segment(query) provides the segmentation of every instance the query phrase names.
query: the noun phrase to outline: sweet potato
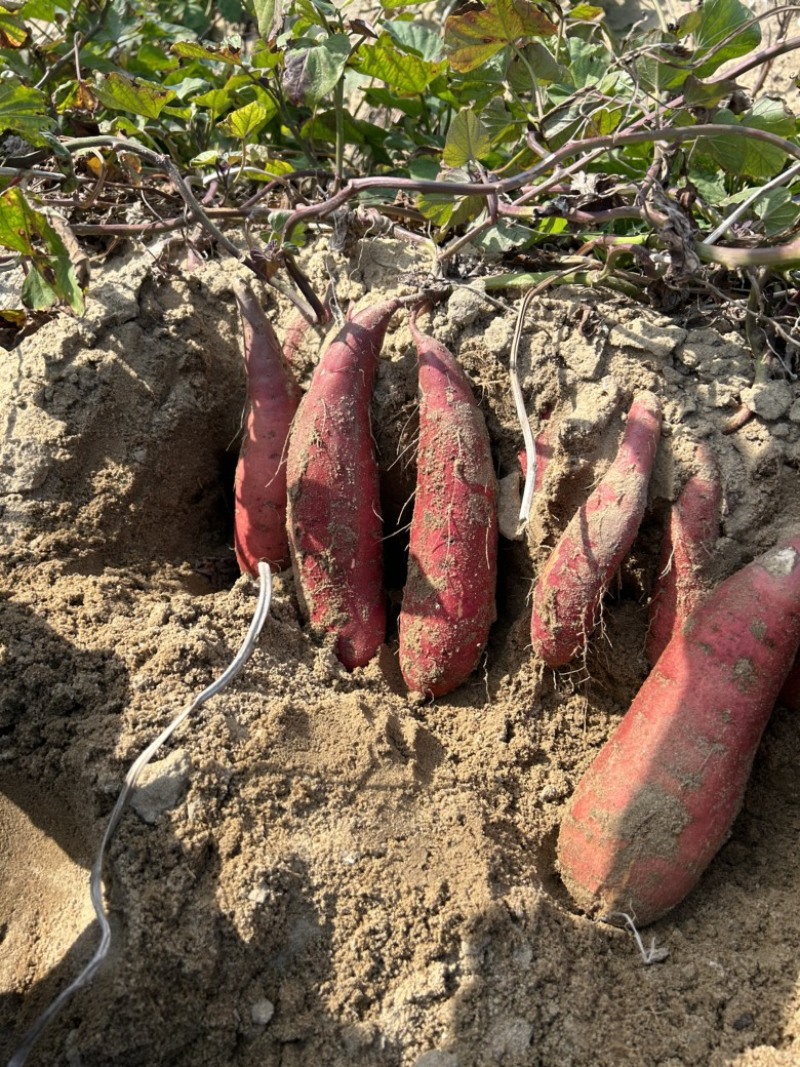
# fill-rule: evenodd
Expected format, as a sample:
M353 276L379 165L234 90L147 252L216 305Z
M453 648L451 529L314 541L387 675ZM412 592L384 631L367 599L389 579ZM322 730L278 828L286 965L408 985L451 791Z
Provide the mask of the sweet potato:
M636 395L630 408L623 438L614 461L584 504L570 521L539 576L534 590L531 636L534 651L549 667L563 666L583 649L599 620L602 596L635 538L645 510L648 486L660 435L661 407L657 397L646 391Z
M243 328L243 348L247 379L247 399L243 439L235 475L234 492L235 503L234 540L236 557L241 570L257 577L259 560L265 560L277 571L290 563L286 528L287 489L286 484L286 444L291 423L300 401L301 391L284 357L276 335L257 298L246 284L236 283L234 290Z
M694 469L672 507L662 542L657 575L651 599L646 650L650 664L654 664L673 635L710 591L710 584L707 576L708 564L720 534L721 483L719 469L712 451L706 442L698 442L695 448Z
M668 644L625 716L576 787L560 829L557 858L563 880L576 902L587 912L604 917L625 911L641 926L655 921L685 898L724 841L741 806L757 745L800 642L800 533L733 574L707 597Z
M370 405L378 357L388 325L400 302L392 300L361 311L348 320L323 353L296 416L291 433L288 452L288 504L287 527L301 610L310 623L336 635L336 655L349 670L367 664L385 639L385 605L382 584L382 524L380 508L378 470L370 420Z
M410 530L409 566L399 622L399 655L401 671L410 691L436 697L450 692L466 680L477 664L494 618L497 569L497 486L486 425L467 379L450 352L438 342L420 332L412 316L411 329L418 356L420 405L416 492Z

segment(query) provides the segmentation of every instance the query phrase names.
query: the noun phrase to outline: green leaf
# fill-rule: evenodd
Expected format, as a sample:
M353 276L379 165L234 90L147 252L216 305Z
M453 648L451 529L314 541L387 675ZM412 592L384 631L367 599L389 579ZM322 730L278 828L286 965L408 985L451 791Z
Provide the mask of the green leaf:
M495 98L480 110L480 118L489 135L492 146L496 146L511 137L515 138L522 132L524 120L514 118L503 99Z
M176 59L172 58L162 49L151 43L144 42L136 51L131 60L128 68L130 72L146 75L150 75L165 72L174 71L179 65Z
M567 13L567 17L570 21L587 22L592 22L601 21L605 16L605 11L601 8L586 3L578 5Z
M715 206L722 206L727 200L724 175L719 170L715 173L707 172L699 172L692 170L691 180L697 189L699 194L706 203Z
M260 131L278 110L274 105L271 111L267 105L260 101L253 101L230 113L226 118L217 124L220 129L230 137L237 140L245 141L251 138Z
M57 4L52 0L27 0L19 10L18 13L21 18L29 20L34 19L46 22L54 21L56 11L59 7L65 9L63 4Z
M444 50L440 34L429 27L416 21L393 20L384 22L383 28L402 51L416 55L429 62L437 62L443 58Z
M576 37L570 37L568 41L570 59L568 69L572 84L577 88L583 88L589 85L596 85L602 80L608 71L609 57L606 47L602 44L593 44Z
M350 54L351 47L349 37L343 34L333 35L310 47L301 48L287 52L282 82L287 101L295 106L305 105L313 107L331 92L341 77Z
M450 64L456 71L465 72L475 70L504 47L526 37L555 35L557 29L544 13L527 0L488 0L487 7L477 10L470 10L461 15L450 15L445 22L444 40Z
M770 190L754 204L753 208L755 216L761 220L766 236L773 237L782 232L795 226L800 216L800 210L794 202L790 190L781 187Z
M681 45L676 35L658 30L650 30L636 37L631 43L638 55L633 64L637 81L641 87L650 92L675 91L681 87L691 72L690 52Z
M479 248L490 257L498 257L513 250L525 248L533 242L534 236L530 229L509 219L501 219L493 227L479 235L471 242Z
M705 143L718 164L729 173L758 181L775 177L786 163L786 153L778 147L759 140L755 137L738 136L730 137L721 136L708 139ZM714 117L714 124L743 127L771 132L785 138L793 136L797 122L781 100L764 98L749 111L737 118L730 110L722 109Z
M32 310L44 310L58 303L58 296L54 287L50 285L44 276L34 264L29 269L22 286L21 296L23 305Z
M272 41L280 32L283 21L283 0L251 0L253 10L256 17L259 34L265 40Z
M230 94L223 89L215 89L195 97L193 102L196 107L207 108L211 111L212 118L216 120L222 114L231 106L232 98Z
M189 166L199 168L209 166L213 166L221 160L227 160L229 154L221 152L219 149L209 149L194 156L189 162Z
M761 43L761 30L758 22L742 29L740 33L734 33L738 28L753 20L753 13L738 0L705 0L700 10L700 20L694 32L694 43L699 57L713 50L732 33L734 37L723 47L714 52L713 56L694 71L700 79L709 75L722 65L730 60L749 53Z
M428 0L380 0L381 6L384 10L395 10L408 7L420 6L424 3L428 2Z
M251 64L253 69L261 70L272 69L280 64L283 60L283 52L277 48L273 49L266 41L258 41L255 46L251 54Z
M712 108L725 97L730 95L736 87L736 82L725 79L708 83L702 81L693 75L689 75L683 84L683 93L686 106L693 108L697 107Z
M25 87L10 81L0 81L0 130L10 130L22 136L30 143L34 145L42 144L41 131L52 127L52 122L45 113L46 101L45 94L37 89Z
M218 0L217 6L220 13L227 22L232 23L242 23L245 11L243 5L239 0Z
M343 135L346 144L369 145L376 154L376 161L381 154L379 150L388 135L385 129L367 121L354 119L346 111L343 115ZM336 111L331 109L317 114L302 126L301 133L306 138L333 144L337 138ZM387 162L384 155L379 161Z
M357 68L360 73L368 77L372 77L384 82L396 92L411 95L418 95L424 93L431 83L447 67L444 62L427 62L416 55L401 52L392 41L388 34L382 34L378 41L359 50Z
M207 79L189 77L176 81L169 81L168 85L180 102L186 102L193 103L198 95L203 91L208 89L209 83ZM171 109L167 107L164 113L169 113Z
M105 107L139 115L149 119L156 119L167 104L175 98L175 93L161 88L155 84L138 79L131 79L119 73L112 73L101 83L95 83L93 88L98 98Z
M418 197L417 206L421 213L444 233L450 229L477 216L484 209L484 200L480 197L461 196L446 192L422 194ZM453 170L438 174L439 181L468 182L471 176L464 170Z
M519 51L519 54L514 56L509 64L507 77L510 86L520 95L532 92L532 77L539 83L547 84L559 81L565 77L565 70L556 60L547 47L540 42L532 42Z
M442 158L445 165L452 168L462 167L468 162L481 159L491 151L491 142L488 132L477 114L471 110L463 110L454 117L448 130Z

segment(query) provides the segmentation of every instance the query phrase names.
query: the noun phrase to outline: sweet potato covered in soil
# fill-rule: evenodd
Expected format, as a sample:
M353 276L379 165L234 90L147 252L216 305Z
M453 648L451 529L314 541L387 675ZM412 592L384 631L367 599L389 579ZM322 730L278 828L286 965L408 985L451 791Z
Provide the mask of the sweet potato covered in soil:
M757 745L800 644L800 533L735 573L712 592L667 646L621 722L580 781L567 808L558 839L558 864L565 884L578 906L602 918L626 912L641 926L656 921L685 898L725 840L741 806Z
M646 507L649 482L658 445L661 425L661 405L654 393L643 391L635 396L629 411L625 431L615 459L587 500L570 521L538 577L534 592L531 626L531 639L534 652L549 666L558 667L567 663L583 649L599 621L601 601L605 591L635 539Z
M237 561L241 571L257 577L259 560L265 560L275 569L282 569L289 564L289 550L286 529L287 492L286 483L286 446L290 427L301 398L301 391L285 358L276 335L258 300L250 288L243 283L236 283L234 292L240 315L243 334L243 349L247 380L247 402L242 443L234 481L235 512L234 521L234 542Z
M649 626L646 648L649 663L654 664L670 640L710 590L708 571L714 548L719 538L722 491L719 467L709 445L701 440L694 447L694 469L672 506L663 538L655 583L650 604Z
M486 422L473 396L470 384L452 354L440 343L420 332L412 315L411 330L418 354L420 403L416 493L410 531L409 566L399 622L399 654L401 671L410 691L439 697L461 685L476 667L495 617L495 594L497 574L497 486Z
M349 319L323 352L293 424L288 453L288 533L301 611L312 624L336 636L336 655L348 670L369 663L384 640L386 621L382 574L382 530L378 470L370 418L371 399L378 358L388 325L399 304L393 299L362 310Z

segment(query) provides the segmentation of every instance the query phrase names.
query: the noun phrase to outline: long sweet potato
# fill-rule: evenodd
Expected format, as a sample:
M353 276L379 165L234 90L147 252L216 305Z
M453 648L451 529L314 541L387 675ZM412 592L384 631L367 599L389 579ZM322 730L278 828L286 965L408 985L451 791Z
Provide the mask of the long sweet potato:
M714 455L707 442L698 442L695 447L694 470L672 507L662 542L657 575L651 599L646 652L651 665L655 663L670 639L709 592L708 565L720 533L721 482L719 469Z
M418 356L420 405L416 492L410 530L409 567L399 622L399 655L401 671L410 690L430 696L444 695L463 683L478 663L494 618L497 569L497 486L486 425L466 377L450 352L440 343L420 332L412 316L411 329Z
M563 666L583 649L599 620L602 596L635 538L645 510L648 486L660 435L661 406L655 394L645 391L635 396L629 411L625 432L615 459L587 500L570 521L539 576L534 590L531 636L534 651L549 667Z
M641 926L653 922L683 900L727 837L741 804L757 745L800 642L800 533L738 571L714 590L670 641L621 722L578 784L560 829L557 859L565 886L582 909L602 917L625 911Z
M286 444L291 423L300 401L301 391L284 357L276 335L258 300L250 288L243 283L236 283L234 290L243 328L243 348L247 380L247 401L243 437L234 483L235 514L234 519L234 541L237 560L242 571L257 577L259 560L265 560L275 569L282 569L289 564L289 550L286 529L287 492L286 481Z
M357 313L343 327L323 353L293 423L288 452L288 534L302 613L312 624L337 636L336 655L349 670L366 664L374 657L385 637L385 605L382 584L382 524L380 508L378 470L370 421L370 405L378 357L388 325L400 302L391 300Z

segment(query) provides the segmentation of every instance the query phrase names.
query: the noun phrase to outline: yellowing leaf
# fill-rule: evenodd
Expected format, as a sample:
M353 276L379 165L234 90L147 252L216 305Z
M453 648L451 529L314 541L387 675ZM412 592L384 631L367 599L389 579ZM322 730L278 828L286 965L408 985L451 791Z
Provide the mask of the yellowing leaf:
M0 194L0 244L27 257L33 263L26 282L28 288L23 290L23 301L30 307L47 307L62 299L78 314L82 314L84 309L83 295L65 244L44 215L31 207L18 187L11 187Z
M228 64L241 66L241 59L238 53L228 48L213 49L191 42L182 41L172 44L170 49L172 53L180 58L222 62Z
M445 24L444 40L450 64L456 71L469 72L480 66L505 46L526 37L551 36L556 33L556 28L543 12L526 0L489 0L486 8L448 17Z
M0 7L0 48L11 49L22 49L29 40L29 34L26 24Z
M176 97L172 90L159 88L156 84L137 79L129 78L114 71L100 84L95 87L96 96L105 107L135 114L151 119L156 119L167 104Z
M486 128L474 111L465 109L456 115L449 127L442 158L445 165L452 168L461 167L470 161L480 159L491 150L490 136Z
M223 120L217 124L228 136L243 141L251 138L262 129L275 113L275 107L271 112L265 104L259 101L253 101L232 112Z
M423 93L437 76L443 72L446 63L426 61L417 55L401 52L393 42L388 34L382 34L376 43L360 48L357 68L361 74L381 80L398 93L416 95Z

